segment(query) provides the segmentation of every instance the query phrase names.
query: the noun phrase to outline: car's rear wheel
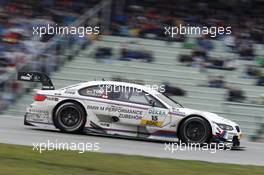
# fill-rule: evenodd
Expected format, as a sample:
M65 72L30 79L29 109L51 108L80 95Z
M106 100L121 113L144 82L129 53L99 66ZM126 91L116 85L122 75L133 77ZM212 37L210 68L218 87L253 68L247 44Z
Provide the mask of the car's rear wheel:
M191 117L185 120L180 127L180 140L186 143L200 143L198 144L206 143L210 140L211 134L211 128L208 122L204 119L198 116L193 116L195 117Z
M61 130L61 131L69 133L77 133L82 131L84 127L86 121L86 117L85 113L83 109L79 104L72 102L68 102L61 104L56 110L54 114L54 122L55 126Z

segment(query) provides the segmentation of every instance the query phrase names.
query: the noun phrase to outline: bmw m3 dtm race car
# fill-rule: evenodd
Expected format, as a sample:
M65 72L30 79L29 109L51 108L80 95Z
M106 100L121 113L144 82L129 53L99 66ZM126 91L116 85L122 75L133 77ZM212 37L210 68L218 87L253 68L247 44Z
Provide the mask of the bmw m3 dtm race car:
M186 143L207 143L212 142L231 143L235 146L239 146L240 142L241 131L239 125L234 122L209 112L190 109L184 107L169 97L157 91L142 85L112 81L93 81L81 83L55 90L50 78L45 74L37 72L18 72L18 81L42 82L42 89L36 91L35 100L27 109L24 119L24 124L47 129L54 128L64 132L71 133L85 132L98 134L130 137L144 139L168 141L176 141L180 140Z

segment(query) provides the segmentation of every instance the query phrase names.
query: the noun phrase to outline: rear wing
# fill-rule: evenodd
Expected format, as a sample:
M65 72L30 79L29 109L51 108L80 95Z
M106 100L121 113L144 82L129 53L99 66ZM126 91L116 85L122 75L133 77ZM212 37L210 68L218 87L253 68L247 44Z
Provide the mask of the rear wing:
M18 72L17 76L17 80L21 81L36 82L41 82L42 84L42 90L53 90L55 89L50 78L45 73L37 72Z

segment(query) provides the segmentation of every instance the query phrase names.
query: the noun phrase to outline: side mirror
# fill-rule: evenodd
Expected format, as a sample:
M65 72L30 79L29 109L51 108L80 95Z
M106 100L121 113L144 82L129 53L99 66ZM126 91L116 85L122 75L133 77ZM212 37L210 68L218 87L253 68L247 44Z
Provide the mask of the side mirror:
M152 107L155 107L155 102L152 100L149 101L149 102Z

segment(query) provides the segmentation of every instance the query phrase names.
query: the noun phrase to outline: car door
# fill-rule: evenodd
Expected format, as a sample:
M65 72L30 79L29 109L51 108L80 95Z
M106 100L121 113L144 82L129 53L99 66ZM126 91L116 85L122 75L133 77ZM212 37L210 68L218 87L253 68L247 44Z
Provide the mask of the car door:
M134 89L130 87L126 87L122 86L112 85L111 90L112 90L109 94L108 92L109 98L111 101L109 115L112 116L115 121L116 124L129 126L138 126L140 123L144 115L146 115L147 111L149 107L149 104L140 102L140 100L136 101L131 101L131 96L133 96L134 90Z
M169 123L170 119L168 115L169 111L165 106L151 95L143 91L143 90L130 87L122 88L122 91L112 91L112 92L109 98L114 102L111 106L118 109L111 112L110 111L110 115L118 116L118 121L120 124L124 124L137 126L141 126L162 127Z
M142 126L152 127L156 127L161 128L167 125L171 122L171 119L169 113L169 109L164 106L160 101L151 95L149 94L144 93L144 95L147 100L149 104L149 107L146 113L143 117L140 124Z

